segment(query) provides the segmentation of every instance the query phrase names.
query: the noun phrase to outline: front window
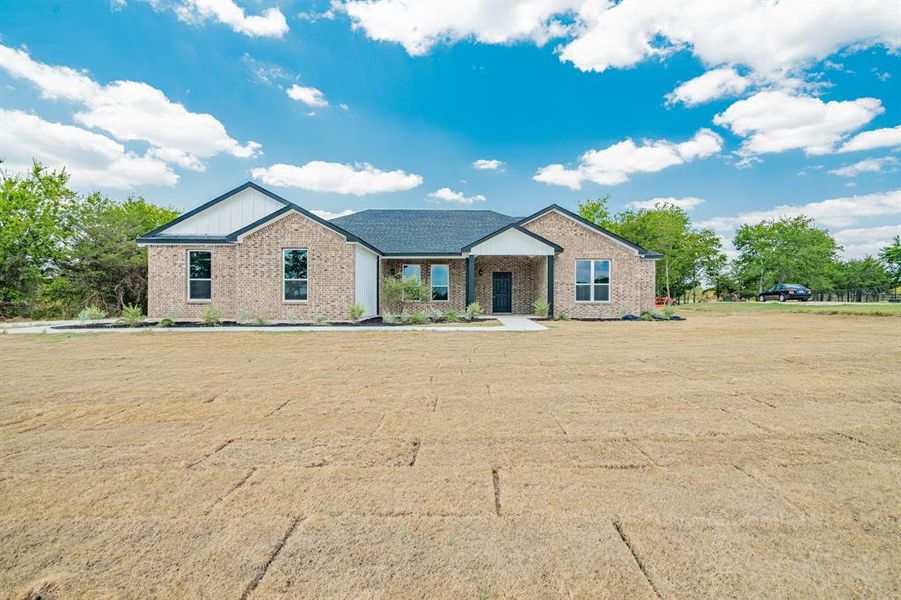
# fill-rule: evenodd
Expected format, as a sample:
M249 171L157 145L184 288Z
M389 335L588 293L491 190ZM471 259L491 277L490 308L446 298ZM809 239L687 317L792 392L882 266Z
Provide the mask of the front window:
M188 251L188 288L189 300L198 300L202 301L211 299L211 252L207 251Z
M421 266L416 264L404 264L402 270L402 275L405 282L410 279L415 280L417 284L421 284ZM415 294L407 294L405 291L403 300L408 301L417 301L421 299L418 290Z
M307 253L307 249L284 249L283 256L284 301L306 301L308 292L308 276Z
M447 301L449 297L449 266L445 264L440 265L432 265L430 274L431 294L432 301Z
M576 260L576 302L610 302L610 277L611 265L610 260Z

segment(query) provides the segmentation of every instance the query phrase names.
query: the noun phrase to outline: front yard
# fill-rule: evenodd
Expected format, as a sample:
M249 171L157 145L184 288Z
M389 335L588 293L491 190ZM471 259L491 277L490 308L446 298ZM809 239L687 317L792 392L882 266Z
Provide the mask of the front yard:
M796 314L768 309L735 315L689 310L685 322L553 322L549 331L531 333L399 332L182 333L2 335L0 344L0 596L21 598L38 589L47 597L148 596L233 598L282 596L433 597L896 597L901 593L901 325L896 319Z

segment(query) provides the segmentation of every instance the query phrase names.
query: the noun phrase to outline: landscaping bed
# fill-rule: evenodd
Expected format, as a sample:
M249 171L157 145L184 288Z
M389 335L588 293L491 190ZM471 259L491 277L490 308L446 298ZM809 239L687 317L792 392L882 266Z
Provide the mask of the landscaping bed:
M223 327L262 328L284 328L288 327L315 328L323 328L339 326L346 327L350 326L383 327L421 326L497 326L502 324L495 318L481 318L470 320L452 321L440 320L421 323L385 322L380 316L357 322L329 322L323 323L301 322L296 323L286 322L240 322L233 320L225 320L218 323L207 323L200 321L177 321L161 326L159 320L150 320L135 324L128 324L119 322L87 323L54 326L53 329L64 330L87 330L161 328L198 328L203 327L210 328Z

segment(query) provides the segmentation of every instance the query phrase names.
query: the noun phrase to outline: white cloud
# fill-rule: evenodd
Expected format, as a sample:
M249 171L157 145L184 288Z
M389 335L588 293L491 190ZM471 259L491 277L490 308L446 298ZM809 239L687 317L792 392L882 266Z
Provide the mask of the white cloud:
M346 111L350 109L349 108L348 104L344 103L340 103L339 106L341 109Z
M174 186L179 178L166 163L149 154L144 156L126 150L123 145L103 135L74 126L46 121L37 116L20 111L0 109L0 155L4 160L3 168L13 173L29 171L34 159L49 168L58 169L65 167L71 176L70 182L77 188L97 187L121 189L132 189L137 186L146 184Z
M313 209L309 211L323 219L327 220L331 220L340 217L346 216L354 213L355 211L351 209L346 209L342 211L338 212L334 212L325 210L317 209Z
M72 102L82 107L73 117L76 122L87 127L101 129L123 142L147 142L151 148L150 154L187 168L202 170L202 159L223 153L242 158L252 157L258 153L260 145L252 141L242 144L229 136L223 124L211 115L189 111L182 104L171 101L159 90L145 83L130 81L115 81L107 85L100 85L83 73L64 66L52 66L33 61L26 52L0 45L0 67L15 77L28 80L36 86L44 98Z
M764 2L752 0L735 0L728 2L692 2L687 0L666 2L641 2L625 0L617 4L585 2L575 28L575 39L560 49L560 60L572 62L579 70L601 72L609 68L627 68L649 58L663 57L685 48L708 66L745 65L759 76L776 80L845 48L858 49L878 44L894 47L900 45L897 30L897 5L879 0L834 2Z
M643 201L633 201L628 203L626 207L640 209L653 209L659 206L668 205L675 206L684 210L689 211L699 206L705 202L704 200L696 197L684 197L680 198L670 197L658 197Z
M329 104L325 97L323 92L314 87L306 87L294 84L286 92L289 97L297 101L299 101L309 106L318 108L327 107Z
M862 173L876 173L883 172L898 164L898 158L890 157L867 159L828 171L831 174L846 177L855 177Z
M839 152L846 152L859 151L901 145L901 126L897 126L893 128L885 128L863 132L856 135L838 149Z
M400 43L411 56L425 55L437 43L454 43L468 38L487 44L503 44L528 40L540 45L565 33L566 27L556 18L580 5L582 0L526 0L518 2L509 2L493 0L455 0L447 2L426 2L418 0L389 0L363 1L353 0L337 6L350 17L354 29L363 29L370 39Z
M276 7L268 8L262 11L260 15L247 15L244 9L231 0L182 0L174 8L176 14L181 21L193 24L198 24L208 20L214 20L229 26L233 31L252 37L267 37L282 38L289 29L284 14Z
M655 172L699 158L707 157L719 152L722 147L722 138L709 129L701 129L688 141L676 144L666 140L644 140L639 147L630 138L600 150L590 150L581 155L578 166L570 170L561 164L553 164L540 168L533 177L534 180L568 187L572 189L580 189L583 181L589 181L604 185L616 185L628 181L631 174Z
M745 224L754 224L764 220L772 220L784 217L791 218L802 215L814 219L824 227L847 227L864 218L872 217L901 216L901 189L886 192L856 196L843 197L797 205L781 205L771 209L743 212L731 217L716 217L702 221L698 224L703 227L708 227L720 232L729 232Z
M300 166L280 163L252 170L252 178L260 180L267 184L282 187L295 187L313 191L355 195L359 196L372 193L403 191L415 188L422 184L424 178L415 174L409 174L401 170L383 171L367 163L358 163L353 165L321 161L312 161Z
M809 155L825 154L834 151L834 146L848 134L864 125L884 111L881 102L875 98L861 98L851 101L825 101L809 96L796 96L783 91L765 91L734 103L723 112L714 117L713 123L729 128L744 139L740 153L745 156L787 151L793 149L802 149Z
M471 205L472 204L484 202L487 200L484 195L478 194L471 196L466 196L462 193L454 191L447 187L444 187L428 194L428 197L438 200L448 202Z
M674 104L680 102L688 106L693 106L719 98L727 96L738 96L747 89L751 83L751 79L739 75L735 69L729 67L725 67L709 71L678 86L674 91L667 95L667 103Z
M865 228L844 229L833 232L833 237L844 249L844 255L848 258L861 258L865 256L876 256L881 249L889 245L894 237L901 234L901 223L898 224Z
M502 161L495 159L478 159L471 164L475 169L482 170L497 170L504 166L504 164Z

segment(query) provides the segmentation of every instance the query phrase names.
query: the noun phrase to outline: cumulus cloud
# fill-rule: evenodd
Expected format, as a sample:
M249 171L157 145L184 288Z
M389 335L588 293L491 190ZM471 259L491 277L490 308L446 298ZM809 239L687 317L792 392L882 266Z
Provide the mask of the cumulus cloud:
M95 187L122 189L130 189L145 184L172 186L176 184L179 178L166 163L150 154L143 156L126 150L124 146L106 136L75 126L46 121L37 116L20 111L0 109L0 137L3 141L2 145L3 167L12 172L23 172L30 169L34 159L49 168L58 169L65 167L70 174L72 185L78 188Z
M519 2L504 2L493 0L455 0L447 2L425 2L417 0L352 0L337 6L351 18L354 29L362 29L371 40L400 43L411 56L422 56L439 43L454 43L468 38L487 44L504 44L520 41L531 41L541 46L552 38L562 36L567 30L559 18L580 5L582 0L526 0Z
M244 9L232 0L182 0L172 6L180 21L192 24L197 24L210 20L216 21L228 26L235 32L251 37L265 37L282 38L289 30L285 15L276 7L267 8L258 15L247 15ZM158 1L154 4L160 5Z
M670 205L675 206L684 210L689 211L699 206L705 202L704 200L696 197L684 197L680 198L672 197L658 197L642 201L633 201L628 203L626 207L640 209L653 209L659 206Z
M731 105L723 112L714 117L714 124L726 127L745 139L739 152L746 156L800 149L809 155L825 154L835 151L835 145L847 135L870 121L884 111L880 100L873 98L861 98L851 101L825 101L809 96L796 96L779 90L761 92Z
M568 168L561 164L551 164L539 169L532 178L537 181L579 189L585 180L604 185L616 185L628 181L631 174L655 172L700 158L704 158L718 153L722 147L722 140L719 135L708 129L700 129L690 141L675 143L665 140L643 140L639 146L630 138L600 150L589 150L580 156L578 165L573 168Z
M501 168L505 164L501 161L496 159L478 159L471 164L475 169L482 170L497 170Z
M699 226L711 228L719 232L733 231L741 225L757 223L764 220L771 220L785 217L790 218L802 215L815 219L819 224L828 227L847 227L864 218L873 217L901 216L901 189L865 195L842 197L803 204L790 204L780 205L770 209L742 212L734 216L716 217L699 222Z
M839 152L848 152L868 150L901 145L901 126L897 126L893 128L885 128L863 132L858 134L853 137L839 148Z
M833 232L833 236L838 243L843 246L844 254L847 258L861 258L865 256L876 256L882 248L890 245L893 238L901 234L901 224L895 224L865 228L854 228L844 229Z
M354 28L364 30L371 39L400 43L412 56L424 55L437 44L472 39L484 44L506 44L528 40L540 45L555 37L563 40L557 49L558 57L583 71L601 72L613 68L629 68L647 59L661 59L680 51L690 52L709 68L745 66L761 80L780 81L790 78L807 67L839 51L883 45L894 49L899 46L896 3L879 0L828 2L773 2L754 0L736 0L728 2L699 2L676 0L668 2L577 0L536 0L524 2L500 2L492 0L456 0L445 2L421 2L414 0L351 0L338 7L350 16Z
M419 175L407 173L403 170L383 171L367 163L348 164L320 161L312 161L300 166L280 163L265 167L252 169L252 177L270 185L282 187L294 187L313 191L355 195L360 196L372 193L403 191L415 188L422 184L423 178Z
M327 220L331 220L337 218L349 215L354 213L355 211L351 209L346 209L342 211L338 212L334 212L320 209L313 209L309 211L323 219Z
M82 72L63 66L51 66L33 60L26 52L0 45L0 67L14 77L27 80L37 87L43 98L70 102L81 107L72 117L78 124L105 131L121 142L146 142L150 147L149 155L186 168L202 171L203 159L222 153L242 158L256 156L261 146L253 141L242 144L229 136L223 124L210 114L190 112L182 104L170 101L163 92L143 82L127 81L115 81L107 85L100 85Z
M862 173L878 173L887 171L898 164L898 159L889 156L881 158L867 159L828 171L831 174L846 177L855 177Z
M740 75L734 68L727 67L709 71L678 86L674 91L667 95L667 102L671 104L682 103L688 106L693 106L726 96L737 96L744 92L751 84L751 79Z
M478 194L471 196L466 196L462 193L452 190L446 186L428 194L429 197L435 200L440 201L470 205L472 204L484 202L487 200L484 195Z
M303 103L311 107L320 108L327 107L329 104L325 97L324 93L315 87L306 87L294 84L286 92L289 97L295 100Z

